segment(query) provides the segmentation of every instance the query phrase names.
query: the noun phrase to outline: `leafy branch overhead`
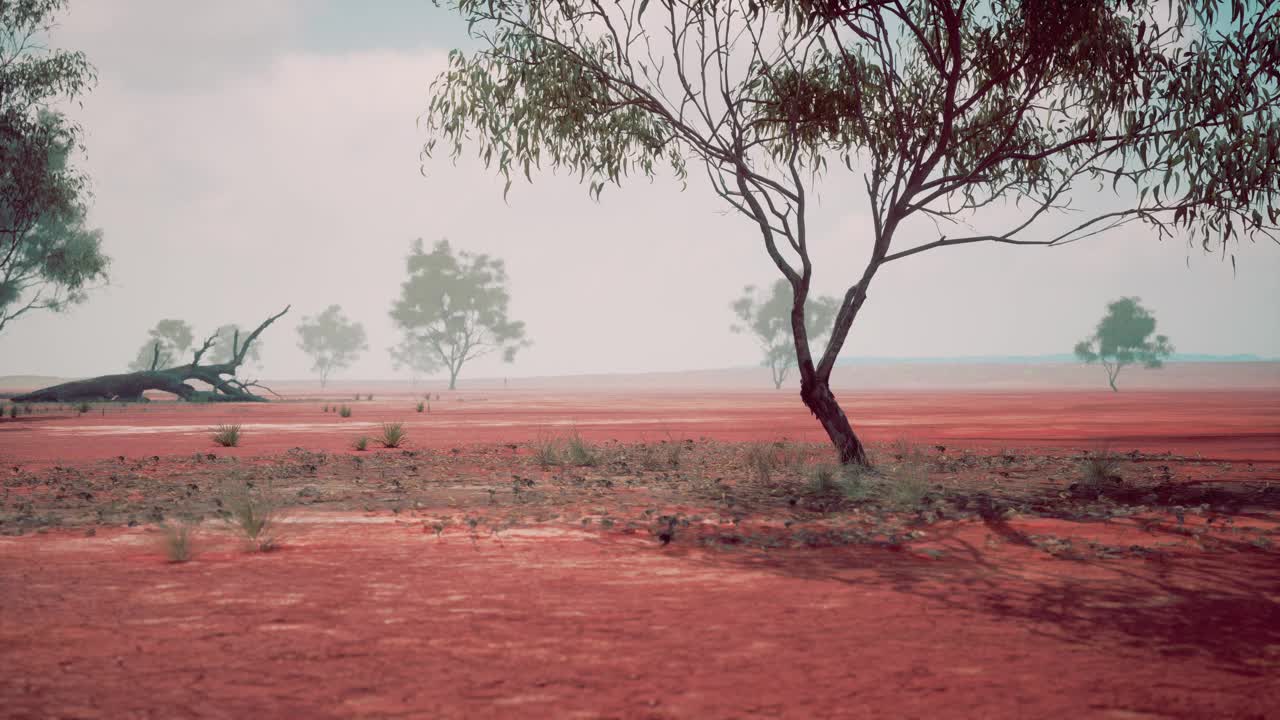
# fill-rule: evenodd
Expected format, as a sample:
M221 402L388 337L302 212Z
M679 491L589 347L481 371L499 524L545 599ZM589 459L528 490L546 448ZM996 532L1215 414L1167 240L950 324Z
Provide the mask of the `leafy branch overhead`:
M409 277L402 285L400 296L393 305L390 316L404 334L405 340L396 350L398 361L422 368L442 367L449 372L450 390L455 388L458 375L465 363L499 350L505 362L512 362L519 350L529 345L523 322L510 320L508 316L509 296L504 262L486 255L454 250L447 240L438 241L428 253L420 239L413 244L405 263ZM407 354L421 353L421 359L410 360Z
M865 462L865 452L830 389L830 373L877 274L886 264L935 249L978 243L1057 246L1134 224L1230 255L1233 241L1277 238L1280 187L1280 3L1237 0L726 0L722 1L457 0L447 3L467 19L480 50L450 53L448 69L437 77L423 122L432 136L423 151L428 159L442 148L456 159L469 147L508 181L542 168L577 174L595 196L630 177L701 171L722 202L747 220L793 294L792 331L802 397L847 462ZM803 318L815 269L810 250L811 198L826 176L848 172L854 180L826 201L867 207L870 221L838 241L860 245L867 262L850 272L822 352L811 351ZM1103 191L1111 197L1084 202Z

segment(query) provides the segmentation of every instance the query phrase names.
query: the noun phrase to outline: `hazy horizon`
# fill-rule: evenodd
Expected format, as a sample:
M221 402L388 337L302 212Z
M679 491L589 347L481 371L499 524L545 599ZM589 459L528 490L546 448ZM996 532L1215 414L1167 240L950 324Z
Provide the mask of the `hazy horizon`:
M90 221L104 231L113 282L67 314L32 314L12 324L0 338L0 375L81 376L123 371L158 319L182 318L201 336L228 322L250 328L290 303L294 309L263 335L263 366L247 373L276 378L309 378L310 360L295 346L297 321L335 303L369 332L369 351L333 379L397 377L386 350L399 340L387 313L404 277L404 258L413 239L448 239L458 248L502 257L510 277L512 319L525 320L532 343L509 367L490 356L464 368L463 379L737 368L755 365L760 351L750 337L732 334L730 303L745 284L768 285L778 276L748 221L722 212L721 203L694 174L685 192L670 178L626 182L594 203L576 180L545 174L515 185L504 204L501 179L472 160L433 159L421 174L419 151L426 136L414 125L449 49L466 43L464 22L424 1L400 0L363 7L325 0L257 4L243 0L196 7L158 1L73 2L52 39L53 46L84 50L98 69L99 84L70 115L84 127L87 156L81 162L96 192ZM1139 295L1181 353L1280 355L1280 246L1235 247L1237 266L1174 241L1159 242L1146 228L1132 227L1057 249L975 246L925 253L883 269L845 347L842 357L944 357L1059 354L1090 333L1110 299ZM836 173L817 187L822 204L811 221L819 291L836 295L851 281L870 226L864 208L846 201L853 179Z

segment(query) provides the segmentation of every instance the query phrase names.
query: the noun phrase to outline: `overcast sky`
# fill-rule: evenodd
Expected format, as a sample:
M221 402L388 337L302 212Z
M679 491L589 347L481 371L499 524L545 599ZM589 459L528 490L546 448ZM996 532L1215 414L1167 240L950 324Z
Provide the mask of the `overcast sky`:
M399 340L387 313L404 275L404 257L414 239L448 238L456 247L495 255L507 261L514 319L525 320L533 344L509 367L492 358L476 362L464 376L529 375L670 370L750 365L758 359L751 339L729 333L731 301L746 283L769 284L778 276L747 220L727 214L694 172L686 192L674 180L636 181L594 203L574 180L543 175L531 186L517 183L504 204L501 181L470 162L430 161L424 178L418 152L425 138L415 124L449 49L466 42L464 22L424 0L271 0L73 0L53 43L86 51L99 70L99 85L74 114L86 129L84 167L94 179L93 223L104 229L112 282L69 313L28 315L0 335L0 374L86 375L124 370L156 320L186 318L200 336L229 321L251 326L290 303L294 309L263 336L263 377L305 378L311 363L296 346L297 320L335 303L367 327L370 349L342 378L392 377L387 348ZM1240 247L1235 277L1230 264L1134 228L1056 249L971 245L921 254L882 269L844 350L850 356L937 356L1060 353L1091 332L1107 301L1123 295L1139 295L1181 352L1280 354L1280 246ZM833 177L817 189L823 200L811 224L820 290L838 294L860 273L871 227L846 178Z

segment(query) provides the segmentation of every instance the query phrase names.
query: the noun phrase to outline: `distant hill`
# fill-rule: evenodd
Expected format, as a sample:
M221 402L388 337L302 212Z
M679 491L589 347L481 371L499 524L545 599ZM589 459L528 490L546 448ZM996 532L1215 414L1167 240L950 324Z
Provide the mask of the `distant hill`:
M969 364L1023 364L1076 363L1080 362L1072 353L1039 355L1002 355L980 356L938 357L842 357L837 360L837 365L938 364L962 365ZM1248 362L1277 362L1278 358L1266 358L1251 354L1220 355L1188 353L1175 353L1166 362L1220 362L1225 363Z

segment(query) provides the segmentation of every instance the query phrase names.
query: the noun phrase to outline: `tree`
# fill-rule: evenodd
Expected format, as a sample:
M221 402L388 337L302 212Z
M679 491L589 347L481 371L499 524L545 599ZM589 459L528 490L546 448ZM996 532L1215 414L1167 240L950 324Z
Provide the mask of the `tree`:
M427 159L442 141L455 159L470 145L506 179L546 166L582 177L593 196L633 175L652 177L666 167L685 180L688 162L699 164L722 202L747 220L792 291L791 319L802 400L823 426L843 462L867 464L864 448L830 388L831 371L879 270L915 254L977 243L1059 246L1136 222L1224 253L1232 240L1276 237L1280 188L1280 6L1239 0L731 0L720 2L601 0L457 1L448 3L466 19L479 51L452 51L424 116ZM851 206L863 192L870 223L847 242L864 240L866 263L850 276L822 353L812 353L804 321L814 272L808 231L814 193L826 178L847 169L852 176L837 201ZM1114 190L1112 199L1083 201L1085 191Z
M524 322L508 320L509 297L504 262L486 255L460 251L455 254L447 240L438 241L430 252L425 252L422 240L418 239L413 244L406 261L409 278L401 285L401 297L392 305L391 318L404 334L402 347L425 348L426 356L449 372L449 389L455 389L457 376L465 363L499 349L505 362L512 362L518 350L527 346Z
M368 349L365 331L361 323L349 321L343 314L339 305L332 305L316 317L305 317L296 328L299 338L298 347L313 358L313 370L320 374L321 387L326 386L328 377L333 370L348 368L358 357L360 351Z
M1100 362L1106 373L1111 390L1118 391L1115 380L1124 366L1140 362L1145 368L1161 368L1164 360L1175 351L1165 335L1156 335L1154 341L1150 339L1155 330L1156 321L1153 315L1139 303L1139 297L1125 297L1108 304L1108 313L1099 321L1094 335L1078 343L1074 349L1076 356L1086 363Z
M734 301L731 306L740 322L730 327L734 333L750 332L759 342L764 353L763 365L770 368L775 389L780 389L795 364L794 340L790 320L792 301L791 288L784 278L774 282L768 298L757 298L754 286L746 286L741 297ZM810 299L806 307L806 324L811 342L820 343L825 332L830 326L839 307L839 301L829 295Z
M152 369L156 367L169 367L192 346L194 339L193 330L189 324L179 319L162 319L148 333L148 339L139 349L135 358L129 365L129 370L136 371Z
M218 327L213 336L214 340L210 350L210 361L214 363L224 363L228 362L237 355L237 339L241 334L241 328L236 324L227 324ZM261 366L261 343L256 343L251 346L241 361L256 366Z
M86 299L89 286L106 278L108 260L101 251L101 231L86 226L87 179L70 163L71 154L78 146L80 129L51 108L79 98L94 82L94 70L82 53L48 49L44 43L56 14L65 8L67 0L25 0L21 2L0 2L0 332L11 321L34 310L61 311Z
M441 363L437 360L428 341L414 335L406 335L398 345L388 349L394 366L395 370L408 369L411 376L411 382L416 386L420 376L432 374L441 368Z
M161 343L154 343L152 361L147 369L123 374L106 375L52 386L12 398L12 402L71 402L109 400L128 401L142 401L144 391L157 390L171 393L190 401L266 401L250 390L255 387L271 390L255 380L242 380L237 377L239 369L250 353L254 343L264 330L288 311L287 307L279 313L262 322L257 328L242 339L238 332L233 334L231 342L232 354L227 361L201 365L201 361L218 340L217 334L208 337L194 352L191 363L164 368L159 364ZM211 390L200 390L185 381L194 380L209 386Z

